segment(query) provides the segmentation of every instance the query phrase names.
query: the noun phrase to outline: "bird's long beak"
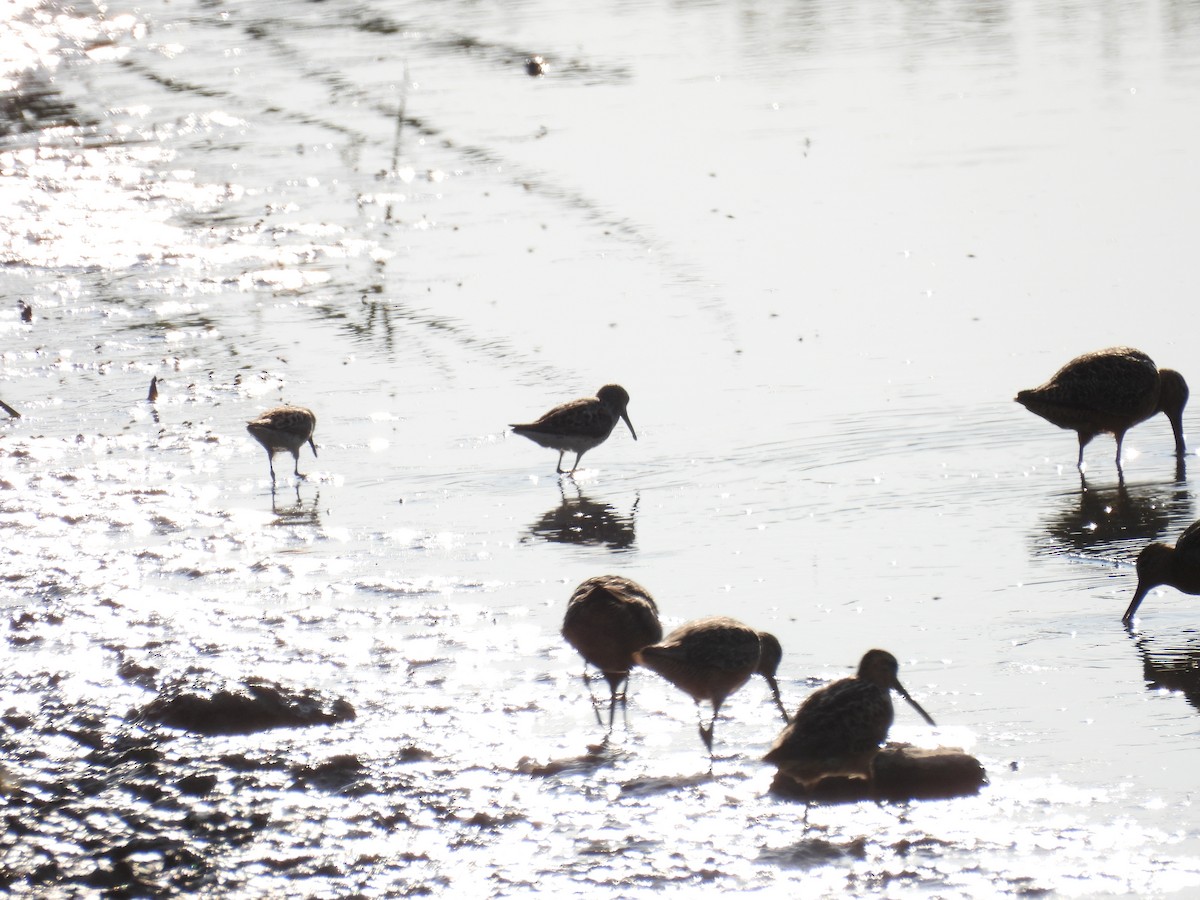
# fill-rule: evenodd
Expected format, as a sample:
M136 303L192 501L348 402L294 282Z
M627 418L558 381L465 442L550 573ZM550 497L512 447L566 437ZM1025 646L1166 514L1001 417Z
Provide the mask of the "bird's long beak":
M633 426L629 418L627 413L622 412L621 417L629 429L635 441L637 440L637 436Z
M930 726L937 727L935 722L923 708L908 693L898 681L893 686L898 693L917 711Z
M1150 590L1150 586L1139 581L1134 596L1130 604L1122 618L1122 622L1127 625L1131 623L1140 605Z
M790 718L782 702L781 697L776 678L770 674L763 673L766 680L772 692L774 700L783 717L785 724L790 724Z
M1182 456L1186 455L1186 447L1182 419L1182 410L1179 415L1167 414L1172 427L1176 445L1176 452L1177 456Z
M308 442L314 454L314 457L317 457L317 449L314 442L311 436Z

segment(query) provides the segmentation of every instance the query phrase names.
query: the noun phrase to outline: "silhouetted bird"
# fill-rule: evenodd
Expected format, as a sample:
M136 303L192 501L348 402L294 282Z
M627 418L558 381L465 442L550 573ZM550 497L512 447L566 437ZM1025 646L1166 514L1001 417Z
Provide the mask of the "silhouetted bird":
M273 467L273 456L276 452L285 451L290 452L294 459L294 474L300 478L304 477L298 470L299 449L307 442L317 457L317 451L312 437L317 420L311 410L296 406L281 406L269 410L247 423L247 430L265 449L268 455L272 484L276 483Z
M856 676L839 680L814 692L802 704L795 717L778 737L764 759L808 789L824 778L838 776L872 779L874 761L895 717L889 690L896 690L932 726L935 722L907 692L898 680L898 663L893 654L874 648L862 656Z
M585 660L584 680L587 685L587 665L591 664L601 670L610 687L610 704L609 727L612 727L617 703L625 707L628 678L637 651L660 640L663 634L655 603L648 591L632 580L616 575L589 577L577 587L570 598L562 626L563 637Z
M532 423L511 425L514 432L528 438L541 446L557 450L561 453L555 471L563 475L562 457L569 450L577 455L569 474L574 474L584 453L604 442L609 436L618 420L624 420L635 440L637 436L627 414L629 395L622 386L611 384L602 387L595 397L578 399L555 407Z
M689 622L675 630L660 643L649 646L635 654L636 661L657 672L694 699L698 709L701 700L709 700L714 714L706 727L702 719L699 726L701 739L712 756L714 723L725 699L745 684L754 673L761 674L769 684L776 704L786 723L787 715L780 698L776 675L782 656L781 644L773 635L755 630L731 618L711 617Z
M1048 381L1040 387L1019 392L1015 400L1037 415L1062 428L1077 431L1079 444L1078 467L1082 467L1084 448L1098 433L1111 433L1116 437L1118 471L1121 467L1121 449L1126 430L1160 412L1166 414L1174 431L1177 456L1185 453L1182 416L1190 391L1180 373L1170 369L1158 369L1147 355L1133 348L1117 347L1085 354L1067 363Z
M1187 594L1194 595L1200 594L1200 521L1196 521L1185 530L1173 546L1158 542L1149 544L1139 553L1136 564L1138 581L1134 596L1122 619L1126 625L1131 622L1146 595L1156 586L1167 585Z

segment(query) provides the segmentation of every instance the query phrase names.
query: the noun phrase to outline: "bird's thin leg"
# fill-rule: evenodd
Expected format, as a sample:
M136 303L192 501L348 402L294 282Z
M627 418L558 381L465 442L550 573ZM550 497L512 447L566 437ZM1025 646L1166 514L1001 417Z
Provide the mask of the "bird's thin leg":
M299 478L304 478L305 476L298 472L298 451L294 457L294 474Z
M564 474L564 471L562 467L562 461L565 451L560 450L560 455L558 461L556 465L556 474Z
M573 475L578 467L582 456L582 451L576 454L576 459L572 468L569 473Z
M592 708L597 720L598 725L603 725L603 721L601 715L597 699L592 689L587 664L585 663L582 675L583 680L591 701Z
M699 721L699 730L701 738L709 752L710 762L713 758L713 734L718 710L715 706L712 717L706 728L698 701L697 706Z
M271 476L272 485L274 485L276 481L276 478L273 467L273 455L269 449L268 452L268 456L269 468Z
M629 676L627 672L620 683L619 691L614 687L613 707L610 711L610 729L612 728L615 709L615 704L619 701L623 714L623 723L628 729L627 695Z
M1083 465L1084 449L1091 437L1086 435L1081 431L1078 436L1079 442L1079 449L1077 461L1077 468L1082 471Z
M1124 432L1116 434L1116 464L1118 471L1118 473L1123 475L1122 464L1122 451Z

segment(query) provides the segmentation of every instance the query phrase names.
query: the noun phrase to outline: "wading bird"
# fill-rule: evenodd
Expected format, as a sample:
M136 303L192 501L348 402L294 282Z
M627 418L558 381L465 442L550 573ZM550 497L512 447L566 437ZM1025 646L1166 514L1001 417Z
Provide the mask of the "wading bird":
M863 656L855 676L839 680L814 692L803 702L796 715L778 737L764 759L801 784L806 791L825 778L837 776L872 779L874 761L895 717L890 691L895 689L932 726L935 722L906 691L898 680L898 662L891 653L873 648Z
M646 647L635 654L635 660L647 668L652 669L693 698L699 711L699 703L705 699L712 704L712 717L706 726L702 718L699 724L700 735L711 757L713 749L713 731L721 706L727 697L744 685L754 673L760 674L766 679L785 722L789 720L780 698L776 675L782 656L781 644L773 635L755 630L731 618L711 617L689 622L675 630L659 643Z
M655 603L648 591L632 580L616 575L605 575L586 579L572 592L563 621L562 634L566 641L579 652L585 661L584 680L589 689L587 664L600 669L610 688L609 729L613 726L615 711L618 703L625 709L628 679L637 651L662 639L663 634ZM601 717L596 709L597 721Z
M312 437L316 423L315 415L307 408L295 406L281 406L266 411L247 423L247 430L267 451L272 484L276 483L273 465L273 457L276 452L287 451L294 457L294 473L299 479L304 477L298 470L299 449L307 442L317 457L317 451Z
M578 399L555 407L532 423L510 425L514 432L528 438L541 446L557 450L560 454L556 469L557 474L574 474L584 453L604 442L609 436L618 420L624 420L633 438L638 439L627 413L627 408L630 398L626 390L619 385L611 384L601 387L595 397ZM563 456L568 450L577 454L570 472L564 472L562 465Z
M1173 546L1158 542L1149 544L1139 553L1136 564L1138 581L1134 596L1122 620L1127 625L1131 623L1144 598L1155 586L1166 585L1190 595L1200 594L1200 521L1196 521L1185 530Z
M1112 433L1116 440L1116 464L1121 471L1121 450L1125 434L1130 428L1160 412L1166 415L1174 432L1177 456L1185 453L1182 417L1189 393L1186 382L1178 372L1170 369L1158 369L1149 356L1133 348L1116 347L1085 354L1066 363L1049 381L1039 387L1018 392L1015 400L1037 415L1062 428L1077 431L1079 446L1077 467L1082 468L1084 448L1098 433Z

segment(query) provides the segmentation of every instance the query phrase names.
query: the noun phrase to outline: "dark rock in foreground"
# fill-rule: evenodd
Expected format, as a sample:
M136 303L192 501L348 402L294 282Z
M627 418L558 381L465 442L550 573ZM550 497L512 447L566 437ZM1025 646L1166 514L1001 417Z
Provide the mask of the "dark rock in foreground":
M310 689L295 690L261 678L249 678L242 682L217 682L210 676L191 676L163 686L158 697L140 710L136 717L139 721L155 723L208 735L250 734L274 728L330 724L352 720L357 716L352 705L343 699L325 697Z
M985 770L978 760L958 748L924 749L908 744L887 744L876 757L874 782L842 777L825 779L806 792L800 784L782 773L777 773L771 787L771 793L782 798L830 803L839 803L875 800L898 802L917 799L944 799L975 795L987 783Z

